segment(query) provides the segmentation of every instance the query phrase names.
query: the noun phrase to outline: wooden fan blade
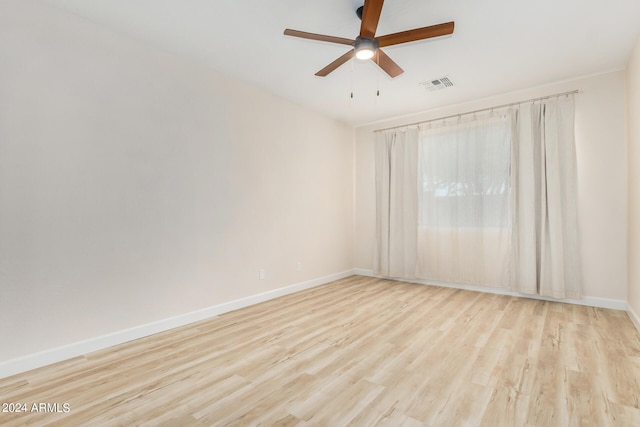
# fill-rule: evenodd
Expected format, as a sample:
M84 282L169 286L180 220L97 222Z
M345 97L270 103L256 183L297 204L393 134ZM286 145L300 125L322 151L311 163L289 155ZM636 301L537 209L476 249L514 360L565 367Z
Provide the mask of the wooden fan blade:
M405 71L387 55L380 49L378 49L372 60L381 68L391 77L394 78L403 73Z
M365 0L362 14L360 36L368 38L374 38L382 10L384 0Z
M396 33L382 36L377 38L380 47L384 47L409 42L421 40L445 35L452 34L454 30L454 21L436 25Z
M302 38L321 41L342 44L349 45L353 45L354 40L345 38L331 36L311 33L295 30L289 29L285 29L284 34L285 35Z
M314 75L324 77L336 69L341 65L345 63L349 60L355 55L355 51L352 49L319 71Z

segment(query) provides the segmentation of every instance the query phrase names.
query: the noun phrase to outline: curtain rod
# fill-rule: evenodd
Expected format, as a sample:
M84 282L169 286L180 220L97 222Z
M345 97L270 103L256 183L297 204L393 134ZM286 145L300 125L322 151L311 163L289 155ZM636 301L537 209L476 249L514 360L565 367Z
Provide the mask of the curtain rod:
M524 104L567 95L580 93L580 90L574 90L546 96L528 99L526 100L490 107L480 109L468 112L450 115L434 119L427 120L396 126L374 130L374 132L379 132L413 126L436 121L444 120L455 117L460 117L481 112Z

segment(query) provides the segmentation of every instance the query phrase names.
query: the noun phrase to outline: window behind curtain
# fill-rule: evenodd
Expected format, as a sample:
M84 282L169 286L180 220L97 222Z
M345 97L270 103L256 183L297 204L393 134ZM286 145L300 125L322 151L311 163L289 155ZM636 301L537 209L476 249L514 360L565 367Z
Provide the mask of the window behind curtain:
M438 123L422 127L419 138L418 171L419 222L418 226L417 263L416 267L418 277L445 282L464 283L504 287L508 286L508 266L510 242L510 163L511 159L510 118L507 111L500 113L490 113L467 117L451 122Z
M510 155L510 122L504 117L493 117L487 120L462 123L423 130L420 140L420 210L419 223L420 227L505 227L509 211Z
M573 95L556 96L486 112L466 114L455 120L434 121L402 129L390 129L376 133L376 247L374 267L376 273L396 277L414 277L431 281L502 287L520 292L563 298L580 298L581 270L577 202L577 168L575 148ZM401 136L403 149L393 148Z

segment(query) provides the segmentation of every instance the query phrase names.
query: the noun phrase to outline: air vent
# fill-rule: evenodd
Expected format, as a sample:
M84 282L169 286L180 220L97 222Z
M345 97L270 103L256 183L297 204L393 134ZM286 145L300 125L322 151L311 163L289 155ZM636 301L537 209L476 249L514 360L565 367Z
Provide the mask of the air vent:
M454 85L451 79L447 76L419 83L424 86L426 90L431 91L435 91L444 89L450 87Z

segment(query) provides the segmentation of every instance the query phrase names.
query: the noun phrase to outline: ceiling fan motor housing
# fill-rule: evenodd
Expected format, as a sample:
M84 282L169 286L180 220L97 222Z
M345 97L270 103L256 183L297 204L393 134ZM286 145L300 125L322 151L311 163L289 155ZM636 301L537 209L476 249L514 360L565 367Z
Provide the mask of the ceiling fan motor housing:
M355 40L353 44L353 45L356 50L366 48L373 50L377 50L379 46L378 40L377 39L358 36Z

